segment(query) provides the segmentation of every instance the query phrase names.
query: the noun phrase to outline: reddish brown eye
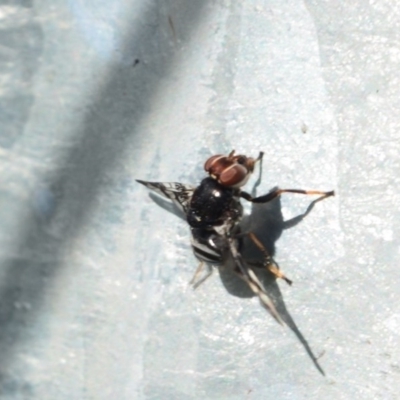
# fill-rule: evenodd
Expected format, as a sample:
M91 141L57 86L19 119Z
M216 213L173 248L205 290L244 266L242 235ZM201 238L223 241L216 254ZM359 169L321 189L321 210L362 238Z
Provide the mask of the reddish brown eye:
M228 156L220 155L215 155L211 157L205 162L204 167L211 177L215 179L221 184L228 187L241 187L246 183L254 167L254 160L242 155L234 156L232 151Z
M214 164L215 164L221 159L226 157L222 155L215 155L211 157L205 162L205 163L204 167L205 171L210 172L210 171Z
M233 165L232 161L228 159L228 157L220 155L217 155L212 157L208 160L207 161L205 165L205 169L210 175L211 176L216 179L219 180L219 176L228 168Z
M245 179L248 173L247 169L241 165L239 164L235 164L223 170L219 177L219 181L222 185L227 186L233 186L237 185Z

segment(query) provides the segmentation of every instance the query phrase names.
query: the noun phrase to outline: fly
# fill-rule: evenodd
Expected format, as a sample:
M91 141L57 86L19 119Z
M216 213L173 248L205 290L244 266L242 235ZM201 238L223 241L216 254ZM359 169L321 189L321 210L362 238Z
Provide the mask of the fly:
M333 196L335 191L309 191L298 189L283 189L275 188L265 195L254 197L241 189L247 182L254 170L256 164L262 161L263 153L261 151L256 159L242 155L237 155L233 149L229 155L214 155L205 162L204 168L208 175L197 187L175 182L164 183L136 180L158 194L174 202L185 215L191 231L191 244L194 254L200 263L190 283L195 289L211 275L213 265L222 265L230 258L234 263L234 272L247 283L251 290L258 296L261 303L279 323L283 324L283 321L252 267L245 262L240 252L241 241L246 234L262 253L264 261L263 266L277 278L285 280L289 284L293 283L279 269L273 259L264 246L253 232L240 232L240 224L243 214L243 208L239 200L244 199L253 203L266 203L285 193L295 193L309 195L318 195L322 198ZM205 264L207 270L206 274L198 279Z

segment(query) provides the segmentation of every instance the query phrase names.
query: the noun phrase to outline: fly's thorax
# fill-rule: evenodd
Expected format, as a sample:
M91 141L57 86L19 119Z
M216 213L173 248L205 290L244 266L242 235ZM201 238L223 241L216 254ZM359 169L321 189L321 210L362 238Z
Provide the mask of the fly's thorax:
M237 190L224 187L215 180L211 178L205 178L195 190L192 197L187 214L187 220L190 226L194 228L204 228L222 225L227 217L232 207L232 204L235 203L234 198Z

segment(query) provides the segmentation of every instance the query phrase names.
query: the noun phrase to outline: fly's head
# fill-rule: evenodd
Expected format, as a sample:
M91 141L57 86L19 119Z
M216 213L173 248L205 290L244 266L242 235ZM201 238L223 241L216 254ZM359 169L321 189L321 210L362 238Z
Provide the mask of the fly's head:
M240 188L246 184L251 174L254 171L255 163L261 159L263 154L262 152L256 159L242 155L235 155L235 151L233 149L228 156L222 155L214 155L207 160L204 166L205 171L214 179L223 186L231 188Z

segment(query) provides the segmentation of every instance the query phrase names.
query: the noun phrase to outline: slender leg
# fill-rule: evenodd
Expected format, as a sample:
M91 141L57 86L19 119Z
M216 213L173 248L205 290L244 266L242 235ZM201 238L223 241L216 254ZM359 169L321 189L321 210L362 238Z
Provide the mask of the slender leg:
M193 286L193 289L195 289L201 285L207 278L211 276L212 272L212 268L209 264L205 263L202 261L197 268L189 284ZM198 279L199 276L203 268L204 264L206 264L207 271L205 275L202 278Z
M267 269L277 278L280 278L284 280L290 285L292 285L292 281L285 276L276 266L272 258L261 242L254 233L250 232L247 233L247 234L260 251L263 253L265 260L264 264Z
M323 198L327 197L334 196L334 191L325 192L312 190L308 191L299 189L275 189L268 194L258 197L252 197L249 193L245 192L241 192L240 195L243 198L254 203L266 203L270 201L284 193L295 193L309 195L319 195L323 196Z
M229 244L232 255L236 266L235 271L241 279L245 281L253 292L259 297L260 302L265 309L282 325L284 325L284 322L278 312L275 306L263 287L262 283L259 280L252 269L245 265L241 256L239 253L233 240L229 239Z
M300 222L311 212L314 207L316 203L325 199L327 197L325 196L321 196L310 203L305 212L289 220L284 221L284 224L283 229L287 229L291 228L295 226Z
M259 162L260 163L259 170L259 175L257 180L254 185L251 194L254 198L256 195L256 191L258 186L260 185L262 176L262 166L263 166L262 162L264 153L262 152L260 152L256 160L255 159L255 163Z

